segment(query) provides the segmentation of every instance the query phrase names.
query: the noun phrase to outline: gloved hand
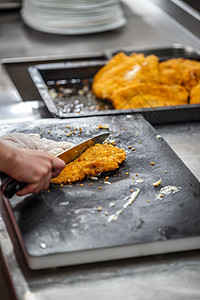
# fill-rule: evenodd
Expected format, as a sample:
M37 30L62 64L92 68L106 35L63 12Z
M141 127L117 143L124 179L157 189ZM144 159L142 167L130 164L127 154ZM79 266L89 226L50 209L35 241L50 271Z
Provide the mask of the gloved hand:
M23 183L27 183L22 188L17 194L19 196L25 195L31 193L38 193L39 191L47 189L52 177L57 177L62 170L65 166L64 161L42 150L24 149L14 147L8 144L0 141L0 171L14 179ZM6 184L7 181L3 182Z
M56 155L60 153L65 150L69 149L76 145L72 144L74 143L66 142L55 142L55 141L44 138L40 138L40 134L29 134L17 133L13 133L13 134L1 136L0 139L0 143L1 141L3 142L10 145L18 148L25 149L43 150L49 153L49 154Z
M58 154L74 146L74 144L67 142L57 142L43 138L40 138L40 135L34 134L13 133L13 134L2 136L0 138L0 171L19 181L28 183L22 190L17 192L18 197L24 195L31 193L35 193L48 188L50 182L52 177L57 177L66 164L60 159L53 156Z

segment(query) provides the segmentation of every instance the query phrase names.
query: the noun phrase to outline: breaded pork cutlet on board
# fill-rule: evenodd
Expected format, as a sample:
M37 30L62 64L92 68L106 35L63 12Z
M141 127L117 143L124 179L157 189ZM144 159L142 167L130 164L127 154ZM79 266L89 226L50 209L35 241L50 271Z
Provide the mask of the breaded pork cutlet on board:
M103 144L96 144L88 149L76 159L68 164L66 166L59 175L59 176L53 179L52 178L52 182L57 184L62 183L72 183L76 181L81 180L86 177L94 176L100 173L108 171L117 169L122 162L126 159L126 154L124 150L111 145Z

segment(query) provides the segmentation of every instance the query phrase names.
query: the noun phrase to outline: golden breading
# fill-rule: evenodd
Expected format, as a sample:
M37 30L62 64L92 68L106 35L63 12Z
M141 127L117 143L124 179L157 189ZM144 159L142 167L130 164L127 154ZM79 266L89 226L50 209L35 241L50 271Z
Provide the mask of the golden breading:
M75 160L66 165L66 166L59 175L58 177L52 179L52 182L57 184L60 183L71 183L82 179L87 176L94 176L102 172L118 169L120 163L121 163L125 160L126 154L124 150L111 145L101 144L97 144L88 149Z
M93 85L93 92L98 98L105 99L109 99L112 103L115 109L126 109L148 107L183 105L190 103L199 103L199 88L197 86L200 82L200 62L194 60L179 58L170 59L162 62L154 55L144 56L144 54L131 53L130 57L121 52L116 55L103 67L95 74ZM191 100L188 99L191 95Z
M190 96L190 104L200 104L200 83L194 87L191 91Z
M160 63L160 82L163 84L171 85L176 84L182 85L189 91L195 86L197 85L200 79L200 62L193 60L186 59L180 58L176 58L174 59L170 59L166 61Z
M185 88L179 85L173 85L171 86L163 85L147 84L141 83L139 84L135 84L122 88L118 90L112 95L111 99L115 109L128 109L132 108L153 107L165 106L182 105L187 104L188 98L188 93Z
M159 66L158 59L155 55L150 55L144 58L144 54L138 54L134 53L128 57L125 53L120 52L111 59L105 66L100 69L94 77L92 88L93 91L96 96L101 99L110 99L113 93L118 89L133 83L142 82L159 82Z

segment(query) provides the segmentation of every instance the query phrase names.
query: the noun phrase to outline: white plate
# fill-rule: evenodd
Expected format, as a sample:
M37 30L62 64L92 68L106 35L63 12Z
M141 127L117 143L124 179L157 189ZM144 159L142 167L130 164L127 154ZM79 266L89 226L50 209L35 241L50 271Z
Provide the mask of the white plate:
M83 19L87 17L88 18L109 18L114 16L115 15L119 14L119 10L122 14L122 10L119 5L116 5L110 6L105 9L106 8L88 10L80 11L76 11L67 9L63 9L42 8L35 7L29 4L25 4L23 8L26 12L28 14L34 15L39 18L48 17L50 18L55 17L61 18L64 16L70 19L75 18L81 18Z
M22 18L26 24L35 29L43 32L63 34L83 34L92 33L116 29L126 24L126 20L123 15L123 11L119 3L119 0L59 0L55 1L51 0L24 0L21 12Z
M25 10L21 9L21 15L25 23L32 28L42 32L57 34L70 35L87 34L100 32L112 30L117 29L125 25L126 23L126 19L123 15L115 21L107 24L102 24L91 26L87 26L67 27L66 24L63 24L63 27L50 26L46 24L46 25L43 24L33 17L27 14Z
M24 3L31 3L39 7L43 6L44 7L49 8L47 7L56 8L54 7L63 8L71 8L75 10L80 9L85 10L95 8L102 7L110 5L117 4L121 1L117 0L96 0L87 1L77 0L67 1L69 0L61 1L56 1L46 0L48 1L42 0L24 0Z

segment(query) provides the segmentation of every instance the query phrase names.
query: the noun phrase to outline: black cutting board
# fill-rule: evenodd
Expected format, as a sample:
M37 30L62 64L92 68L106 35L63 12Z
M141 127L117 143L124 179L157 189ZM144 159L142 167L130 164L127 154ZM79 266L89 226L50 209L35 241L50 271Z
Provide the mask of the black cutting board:
M119 115L117 116L105 116L64 119L65 120L49 119L11 125L6 125L1 128L1 135L14 132L35 133L41 133L43 137L59 141L69 141L77 143L102 132L111 131L110 140L115 140L117 147L124 148L127 154L127 159L117 170L100 174L97 180L88 179L69 185L51 185L48 191L44 191L36 195L21 197L14 196L10 201L10 208L7 200L5 199L29 267L35 269L99 261L192 249L200 248L200 183L164 140L141 115ZM124 209L123 213L119 214L117 220L109 222L109 217L121 209L137 189L141 190L133 203ZM169 186L178 188L177 192L166 194L157 199L160 189ZM109 129L99 129L99 125L109 124ZM111 184L104 184L105 176L109 176L108 180ZM152 184L161 179L161 184L156 187ZM103 208L99 212L98 207Z

